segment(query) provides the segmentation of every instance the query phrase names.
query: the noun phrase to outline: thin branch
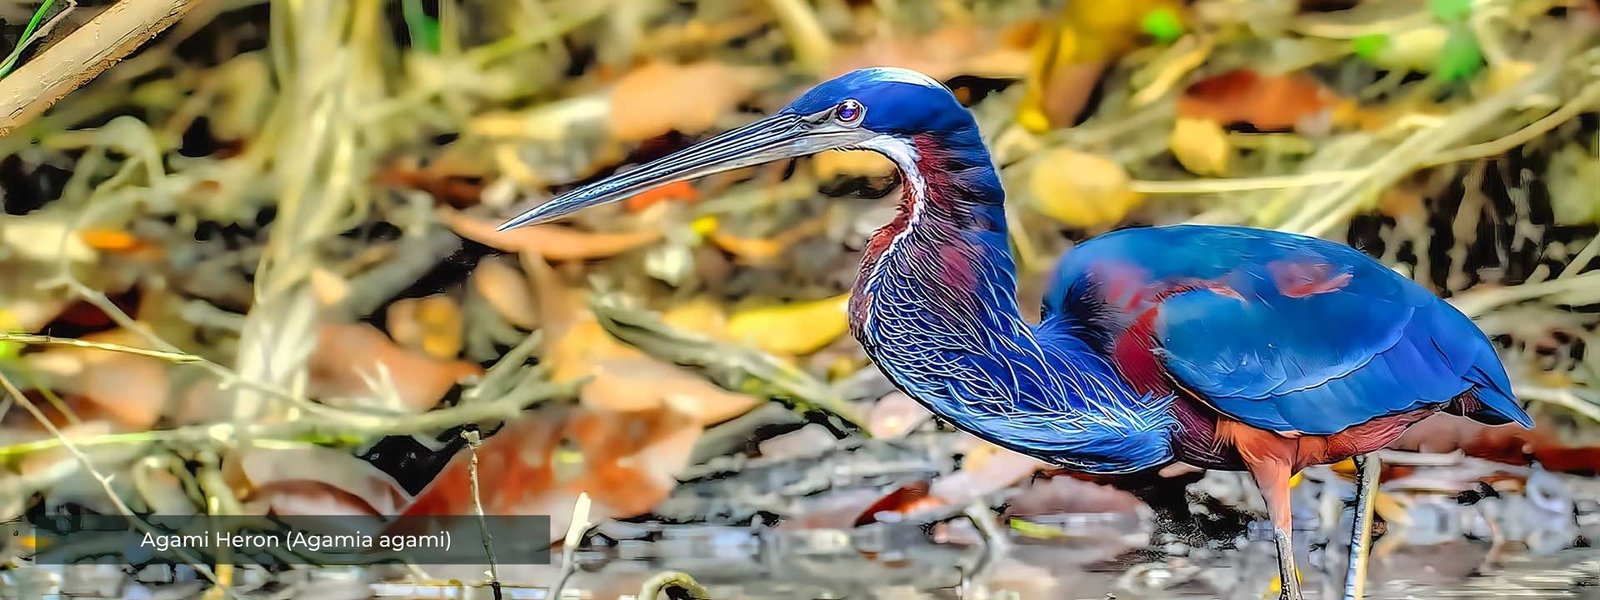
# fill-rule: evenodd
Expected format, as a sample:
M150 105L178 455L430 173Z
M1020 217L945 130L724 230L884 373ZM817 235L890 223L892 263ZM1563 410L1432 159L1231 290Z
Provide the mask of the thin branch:
M1129 183L1130 190L1143 194L1200 194L1310 187L1335 183L1366 174L1366 169L1348 169L1344 170L1323 171L1292 175L1168 181L1137 180Z
M528 406L552 399L574 397L576 389L583 381L555 384L540 381L527 383L491 401L472 402L416 415L372 415L362 419L336 420L304 418L278 423L249 423L241 427L231 423L196 425L143 432L119 433L84 437L73 443L78 447L159 442L178 445L214 444L244 437L260 441L271 439L296 440L311 437L344 438L435 432L465 423L511 419ZM54 437L0 447L0 458L25 455L64 446L65 440Z
M0 81L0 138L8 136L16 129L42 114L68 93L90 81L177 21L202 0L124 0L113 5Z
M1427 167L1499 156L1527 143L1594 108L1600 103L1600 84L1591 84L1583 89L1577 96L1546 116L1515 132L1497 139L1458 148L1438 154L1422 162L1418 167Z
M49 345L68 346L109 351L137 355L181 364L201 362L205 359L195 355L179 352L170 352L144 349L117 344L91 341L71 338L61 338L44 335L0 332L0 342L11 342L29 345Z
M488 561L490 581L490 586L495 600L501 600L503 596L500 579L498 575L497 561L493 548L493 538L487 526L484 510L481 501L478 452L482 444L481 436L477 430L461 431L461 437L467 442L470 455L469 472L470 490L474 508Z

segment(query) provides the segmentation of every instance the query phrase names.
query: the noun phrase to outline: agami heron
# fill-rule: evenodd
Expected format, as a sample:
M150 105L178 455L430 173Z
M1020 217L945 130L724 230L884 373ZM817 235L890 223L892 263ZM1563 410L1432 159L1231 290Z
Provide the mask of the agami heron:
M1367 457L1424 417L1443 410L1487 424L1530 424L1490 343L1467 317L1413 282L1348 246L1295 234L1240 227L1185 225L1128 229L1099 236L1069 252L1056 268L1039 323L1030 323L1018 313L1015 266L1009 252L1001 182L972 116L942 84L920 73L891 67L857 70L818 85L773 115L635 169L568 192L501 225L502 230L553 219L677 181L832 149L868 149L897 164L904 184L898 214L871 237L849 305L852 334L892 383L955 426L994 444L1090 474L1135 474L1177 463L1208 469L1247 470L1265 498L1278 549L1283 598L1300 598L1291 539L1289 480L1300 469L1354 457L1361 466L1346 597L1359 597L1377 463Z

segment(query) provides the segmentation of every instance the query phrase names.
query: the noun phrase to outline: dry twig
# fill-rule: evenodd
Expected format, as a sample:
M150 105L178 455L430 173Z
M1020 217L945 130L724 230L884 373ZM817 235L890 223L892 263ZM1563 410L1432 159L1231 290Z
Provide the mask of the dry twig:
M474 509L481 533L489 567L490 584L495 600L502 599L502 592L495 554L493 548L493 538L487 526L481 499L479 473L478 468L479 462L478 451L482 443L481 437L478 431L470 430L461 432L461 437L466 440L470 455L469 478Z
M6 137L18 127L36 118L67 94L91 80L176 22L202 0L125 0L112 6L32 60L24 64L0 82L0 138Z
M136 355L179 363L191 363L204 361L201 357L187 353L150 350L117 344L97 342L72 338L61 338L44 335L0 332L0 342L8 342L32 345L57 345L102 350Z

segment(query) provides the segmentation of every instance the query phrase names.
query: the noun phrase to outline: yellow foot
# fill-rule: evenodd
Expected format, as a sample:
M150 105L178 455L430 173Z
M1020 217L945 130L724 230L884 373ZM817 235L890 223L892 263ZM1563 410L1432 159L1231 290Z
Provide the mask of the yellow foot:
M1282 592L1282 581L1281 576L1274 576L1262 598L1272 599L1281 597ZM1303 574L1298 567L1295 570L1296 578L1300 583L1304 584L1304 579Z
M1409 498L1388 493L1380 490L1374 495L1373 502L1374 513L1386 522L1398 526L1410 526L1409 509L1411 502Z
M1339 462L1329 465L1330 469L1336 473L1342 475L1347 476L1347 478L1354 478L1357 474L1359 470L1356 466L1353 458L1347 458Z

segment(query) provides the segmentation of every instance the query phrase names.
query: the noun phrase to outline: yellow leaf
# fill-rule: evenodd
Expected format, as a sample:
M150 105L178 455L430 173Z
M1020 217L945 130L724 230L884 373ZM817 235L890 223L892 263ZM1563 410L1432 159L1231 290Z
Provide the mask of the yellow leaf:
M746 309L735 312L729 319L728 330L731 338L775 354L792 355L808 354L822 348L844 334L848 329L847 307L848 295L840 295L827 299Z
M1068 226L1086 228L1113 224L1124 218L1131 209L1140 203L1142 197L1130 189L1130 179L1122 167L1109 159L1064 148L1059 148L1051 151L1036 164L1030 178L1031 202L1036 210Z
M1032 132L1041 133L1050 129L1070 125L1086 107L1097 80L1106 66L1141 45L1141 23L1155 10L1182 10L1181 4L1172 0L1134 0L1111 3L1068 2L1035 42L1023 97L1019 107L1019 123Z
M700 334L713 338L725 338L727 326L726 318L721 307L709 298L703 296L683 303L664 312L662 316L663 322L673 328Z
M704 237L716 232L719 225L717 218L711 215L708 215L697 218L689 225L696 235Z
M1208 119L1178 118L1169 139L1169 147L1179 162L1189 171L1197 175L1210 176L1219 176L1226 173L1231 151L1229 142L1221 126L1216 121Z
M768 238L751 238L741 237L725 231L714 231L707 234L706 238L719 248L736 256L742 264L761 265L767 264L781 257L783 253L795 244L808 238L825 232L828 224L828 216L824 214L788 228Z
M1491 66L1483 86L1482 96L1489 96L1508 89L1525 78L1536 70L1536 65L1530 62L1517 60L1496 63Z
M423 298L405 299L394 302L388 310L386 323L394 340L401 345L410 349L419 350L432 357L440 359L454 359L461 351L464 341L464 319L456 303L449 296L436 295Z
M1405 498L1381 491L1374 493L1373 502L1374 513L1385 521L1401 527L1411 524L1409 505L1409 500Z

